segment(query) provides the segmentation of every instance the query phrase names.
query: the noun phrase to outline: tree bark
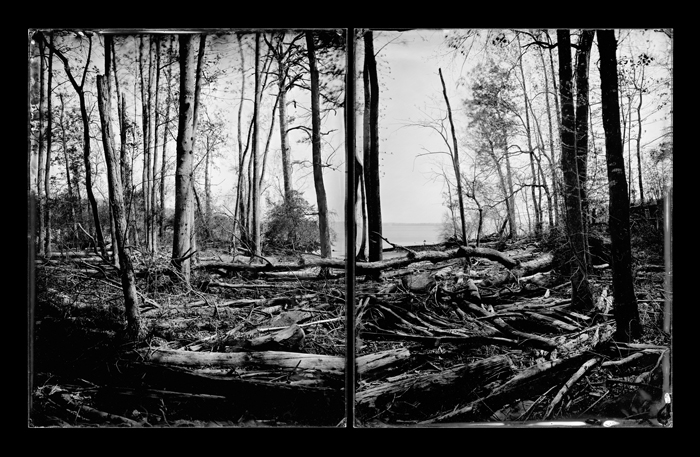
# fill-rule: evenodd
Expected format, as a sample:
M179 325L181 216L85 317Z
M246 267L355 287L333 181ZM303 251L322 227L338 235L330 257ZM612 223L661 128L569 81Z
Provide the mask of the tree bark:
M588 127L589 119L589 72L590 52L595 31L589 30L581 30L576 57L576 107L575 111L576 133L575 143L576 155L576 164L581 204L581 211L583 231L584 253L587 266L593 266L588 241L588 234L589 206L587 190Z
M259 114L261 98L260 68L259 64L260 56L260 32L256 32L255 37L255 94L253 122L252 156L251 156L253 171L250 188L251 196L252 218L251 216L252 228L252 235L253 253L257 256L261 256L261 241L260 198L259 177L260 173L259 154Z
M194 152L197 137L199 118L198 114L200 102L200 98L202 81L203 63L205 53L206 41L206 34L199 35L199 43L195 76L195 85L192 134L192 149ZM197 229L194 204L189 209L190 212L189 217L191 229L190 232L190 242L191 250L194 254L193 258L196 264L199 256L197 246ZM197 197L194 178L191 182L193 195Z
M629 203L620 128L616 49L617 45L613 30L597 30L597 34L600 59L600 67L603 119L605 134L607 166L610 205L609 212L609 225L612 245L611 254L613 274L613 294L615 306L614 310L617 328L615 336L618 341L628 342L641 336L641 327L633 281L629 218Z
M109 35L105 35L105 46L106 76L97 75L98 99L102 131L102 136L108 175L109 197L111 211L114 216L115 232L115 242L112 247L118 252L122 287L124 295L125 314L127 321L127 334L129 338L136 340L143 336L140 319L139 307L132 262L130 256L125 247L126 221L125 215L122 183L120 173L120 162L115 150L110 117L109 62L109 42L113 38Z
M592 309L593 303L588 280L586 257L585 253L586 249L584 228L582 219L580 191L576 159L576 122L572 92L571 45L569 30L558 30L559 67L562 119L561 139L562 147L562 156L561 161L564 178L564 197L566 209L566 231L569 245L571 249L571 268L572 304L576 309L587 310Z
M169 64L167 74L167 88L168 92L166 100L165 123L163 131L163 144L161 164L160 196L159 217L159 235L162 240L164 234L165 209L164 207L165 195L166 155L167 137L169 130L170 118L170 106L172 102L172 65ZM168 57L172 60L173 52L173 38L169 36L170 44Z
M47 68L48 77L46 93L47 114L46 119L46 158L44 191L45 189L44 212L45 238L44 254L47 258L51 256L51 197L50 187L51 165L52 141L53 134L52 123L53 116L52 109L52 71L53 52L49 48L48 61L48 70ZM50 33L50 41L53 45L53 33Z
M150 203L151 187L151 150L150 146L151 142L150 115L151 104L150 103L151 90L150 75L150 67L145 69L144 42L144 35L141 34L139 44L139 65L140 87L142 114L143 150L142 186L143 208L143 213L144 219L143 224L147 251L152 253L151 220L151 207ZM151 58L150 45L150 38L148 57ZM147 76L145 72L149 73Z
M152 170L151 173L152 179L150 200L151 204L151 212L149 216L150 222L150 231L152 251L155 254L158 250L158 240L156 228L159 213L156 195L158 167L158 149L159 145L158 138L159 112L159 96L160 74L160 37L156 34L154 43L155 51L155 84L154 89L155 95L155 99L153 107L154 111L153 134ZM165 179L161 174L160 180Z
M183 275L188 283L190 276L190 258L191 252L190 237L191 233L190 208L192 204L192 194L193 132L193 116L195 81L194 53L192 47L192 35L179 35L180 53L180 76L179 115L177 145L177 159L175 179L175 207L172 263Z
M464 209L462 185L462 179L460 169L458 146L458 142L456 137L452 113L442 73L441 69L439 67L439 74L443 90L443 94L447 108L453 142L453 148L452 159L456 182L458 198L459 212L461 223L461 229L462 243L468 243L466 232L466 223Z
M36 233L37 239L37 254L41 257L45 256L44 208L45 202L44 186L45 182L45 163L46 135L46 91L45 72L46 74L45 53L46 45L43 41L39 43L39 86L38 125L39 125L38 144L37 180L34 184L36 185L37 221Z
M373 41L373 34L370 30L364 34L365 54L365 70L368 74L370 98L369 135L370 140L369 153L364 164L365 170L365 180L367 204L369 249L369 261L381 261L383 256L382 227L379 150L379 87Z
M311 89L312 136L312 153L314 182L317 200L318 214L320 237L320 249L322 258L330 258L331 254L330 231L328 217L328 209L326 193L323 177L320 125L320 110L319 77L316 61L313 32L307 30L306 35L307 50L310 69Z
M279 121L280 143L282 164L284 197L285 201L289 206L292 196L292 175L291 162L290 158L291 154L287 141L287 121L286 108L287 74L288 70L286 66L285 59L286 52L284 50L284 33L279 33L277 48L275 53L277 61L277 71L279 98Z

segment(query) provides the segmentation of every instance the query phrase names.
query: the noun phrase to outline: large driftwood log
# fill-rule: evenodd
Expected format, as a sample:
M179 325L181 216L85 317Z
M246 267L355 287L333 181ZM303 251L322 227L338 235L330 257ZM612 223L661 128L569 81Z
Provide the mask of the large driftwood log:
M433 263L457 258L474 257L484 258L498 262L510 269L519 266L519 262L494 249L462 246L458 248L444 251L437 251L431 250L419 252L412 252L405 256L372 262L356 262L355 269L357 274L368 274L380 272L387 269L401 268L417 262L429 261ZM294 263L277 263L253 264L238 262L202 262L196 267L210 271L223 270L230 272L253 272L258 273L296 271L319 267L324 268L345 269L345 260L336 258L325 259L320 257L319 259L305 260Z
M121 374L131 379L139 379L145 387L178 392L224 396L237 411L246 411L253 416L292 417L296 419L327 425L335 425L343 416L345 409L345 396L341 388L325 387L312 387L290 384L284 382L256 381L195 373L183 368L134 362L120 366Z
M226 353L216 352L198 352L164 349L144 349L137 352L147 361L168 365L191 367L208 366L216 366L232 368L237 367L252 366L266 368L316 370L324 373L336 375L343 375L345 368L345 358L325 355L277 351L243 352Z
M424 424L468 417L471 420L487 420L492 413L520 398L533 398L543 394L549 390L559 386L575 372L584 362L593 356L589 353L583 353L571 358L545 362L528 368L522 371L484 397L475 400L461 407L423 422Z
M388 369L407 360L410 356L410 351L405 348L398 348L369 354L362 356L356 358L356 367L357 375L364 380L378 376Z
M391 408L394 400L398 398L405 404L413 402L420 403L422 408L430 405L431 409L439 410L443 406L451 407L455 401L467 399L478 388L501 377L510 375L513 371L512 363L507 356L498 355L471 363L457 366L436 373L402 376L398 379L367 388L358 390L356 397L357 406L359 410Z
M551 269L554 254L546 253L540 257L527 262L521 263L507 271L488 279L483 280L481 284L482 286L489 287L499 286L512 281L517 281L521 278L532 275L539 272Z

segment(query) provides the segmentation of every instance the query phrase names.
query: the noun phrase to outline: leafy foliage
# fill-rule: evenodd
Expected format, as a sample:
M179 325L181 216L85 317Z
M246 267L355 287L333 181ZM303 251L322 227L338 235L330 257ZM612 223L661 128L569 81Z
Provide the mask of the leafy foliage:
M271 207L267 215L264 233L265 252L279 251L314 252L320 248L320 241L317 212L297 191L293 191L293 195L288 202L284 201L277 203L270 202Z

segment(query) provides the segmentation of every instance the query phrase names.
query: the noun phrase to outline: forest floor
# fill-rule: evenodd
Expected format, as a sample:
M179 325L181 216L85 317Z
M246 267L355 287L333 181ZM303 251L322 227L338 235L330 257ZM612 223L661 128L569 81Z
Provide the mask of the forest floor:
M215 251L204 251L187 287L168 266L167 255L136 259L137 287L142 299L140 309L146 337L137 344L123 340L123 300L116 269L90 253L74 253L36 262L31 365L32 385L28 420L30 427L165 427L345 426L346 411L345 345L345 282L343 269L332 269L321 278L318 268L263 274L202 268L209 262L228 263L233 259ZM570 285L551 264L528 276L513 275L512 280L495 285L493 279L509 269L488 258L454 258L437 262L415 262L403 267L383 270L379 281L358 274L356 284L356 426L440 426L469 423L586 420L592 427L610 419L626 425L672 426L662 409L663 358L670 353L670 336L662 331L665 296L663 261L658 249L635 243L635 283L644 338L628 344L614 343L610 267L601 262L589 274L596 307L587 312L570 309ZM497 247L503 256L523 264L547 254L547 243L521 240Z

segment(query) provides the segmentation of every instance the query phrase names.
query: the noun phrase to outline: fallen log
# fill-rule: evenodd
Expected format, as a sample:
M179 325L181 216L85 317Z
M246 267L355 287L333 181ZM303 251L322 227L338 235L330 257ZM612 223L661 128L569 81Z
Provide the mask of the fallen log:
M227 413L230 418L233 410L235 414L247 413L257 417L292 417L296 420L321 425L335 425L343 417L345 410L345 396L341 388L329 387L313 387L289 384L282 382L243 380L232 377L225 377L194 373L187 369L183 368L133 362L119 367L123 375L127 374L129 379L137 379L142 383L143 387L203 395L214 395L226 397L228 404Z
M393 269L405 267L413 263L428 261L434 263L458 258L479 257L499 262L507 268L514 268L518 266L519 262L494 249L481 247L461 246L461 247L444 251L429 250L409 253L409 255L371 262L356 262L355 269L357 274L370 274L380 272L387 269ZM337 258L318 258L296 262L253 264L238 262L202 262L193 268L209 270L224 270L230 272L251 272L258 273L298 271L318 267L323 268L346 269L346 260Z
M502 273L491 278L484 279L481 284L484 287L495 287L513 281L517 281L524 277L532 275L539 272L551 269L553 260L553 254L549 253L546 253L542 256L533 260L519 264L508 271Z
M558 386L566 380L587 361L595 355L588 353L583 353L570 358L545 362L526 369L496 388L489 394L482 398L473 401L459 408L454 408L449 412L421 422L421 424L440 422L462 418L472 420L487 420L494 410L496 411L518 399L534 398L548 391L554 386Z
M392 368L401 363L406 361L410 356L410 351L405 348L398 348L369 354L362 356L356 358L356 370L357 376L364 380L376 377L382 375L388 369Z
M214 366L233 368L250 366L266 368L314 370L333 375L343 375L345 371L345 358L341 357L316 354L309 354L279 351L241 352L226 353L216 352L199 352L165 349L144 349L137 351L146 361L168 365L187 367Z
M367 414L368 410L379 409L383 410L402 407L414 403L420 404L421 412L428 414L429 410L438 411L444 408L452 408L455 402L473 397L475 390L501 377L510 375L514 369L509 358L503 355L499 355L471 363L457 366L435 373L402 376L398 379L364 389L360 388L356 394L356 404L359 412ZM399 398L401 399L400 405L392 403Z

